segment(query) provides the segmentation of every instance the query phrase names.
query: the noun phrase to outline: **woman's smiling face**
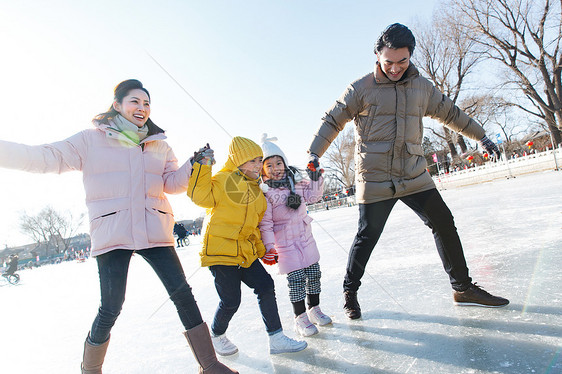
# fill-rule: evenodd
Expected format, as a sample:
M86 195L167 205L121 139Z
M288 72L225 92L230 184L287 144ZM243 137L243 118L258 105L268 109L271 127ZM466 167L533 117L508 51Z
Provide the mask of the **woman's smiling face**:
M114 109L130 122L138 126L139 128L144 126L148 119L150 114L150 99L146 92L140 89L132 89L123 99L121 103L116 100L113 104Z

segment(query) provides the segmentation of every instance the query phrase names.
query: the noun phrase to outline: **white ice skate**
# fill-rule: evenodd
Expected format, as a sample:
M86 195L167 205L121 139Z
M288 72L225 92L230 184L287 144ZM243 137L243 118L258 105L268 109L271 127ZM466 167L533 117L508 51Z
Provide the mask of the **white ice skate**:
M307 336L311 336L316 334L319 332L316 326L310 321L306 312L305 312L294 318L295 319L294 323L295 327L295 331L302 336L306 337Z
M330 317L322 312L319 306L315 306L310 309L307 312L310 322L317 325L322 326L332 323L332 321Z
M303 341L298 341L290 338L285 335L281 331L273 335L269 336L270 354L276 354L301 351L307 347L307 343Z
M216 336L212 335L211 337L212 343L216 353L222 356L227 356L232 355L238 352L238 348L227 338L225 334Z

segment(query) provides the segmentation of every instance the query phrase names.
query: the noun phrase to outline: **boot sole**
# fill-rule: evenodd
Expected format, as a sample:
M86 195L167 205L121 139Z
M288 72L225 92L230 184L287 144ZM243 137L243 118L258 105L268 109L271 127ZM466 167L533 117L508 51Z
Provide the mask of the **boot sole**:
M223 356L230 356L235 354L238 353L238 349L234 350L236 351L229 352L231 351L227 352L220 352L216 351L216 348L215 351L218 355Z
M319 333L319 329L313 330L313 332L307 335L300 331L296 328L294 329L296 333L300 335L300 336L307 337L315 335Z
M346 312L345 313L345 314L348 318L353 320L361 318L361 312L357 313L358 314L353 314Z
M301 348L277 350L270 349L270 354L274 354L289 353L294 353L299 352L307 348L307 344L306 341L304 347Z
M330 322L322 323L314 323L315 325L320 326L325 326L329 325L333 323L331 320Z
M498 305L489 305L477 303L467 302L455 302L453 303L457 306L473 306L480 307L495 308L499 308L507 306L509 303Z
M310 316L309 318L314 325L321 326L325 326L333 323L333 322L330 318L329 322L326 322L322 323L318 321L319 322L315 322L310 319Z

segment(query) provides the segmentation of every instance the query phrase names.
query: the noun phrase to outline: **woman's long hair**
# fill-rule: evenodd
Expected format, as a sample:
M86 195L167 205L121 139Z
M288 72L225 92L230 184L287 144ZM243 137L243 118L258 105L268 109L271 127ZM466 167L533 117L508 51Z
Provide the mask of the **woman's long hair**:
M121 104L123 100L129 93L129 92L135 89L139 89L145 92L148 96L150 101L150 95L147 89L144 88L142 83L138 80L134 79L130 79L122 82L117 85L114 90L114 100ZM108 121L114 118L118 113L114 108L112 104L108 110L95 116L93 120L102 123L108 123ZM146 123L149 128L155 125L149 117Z

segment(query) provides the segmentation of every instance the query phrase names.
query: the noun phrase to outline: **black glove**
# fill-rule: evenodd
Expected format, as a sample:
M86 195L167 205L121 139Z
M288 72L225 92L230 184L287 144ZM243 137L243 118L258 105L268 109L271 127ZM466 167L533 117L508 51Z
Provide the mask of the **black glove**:
M309 177L312 181L318 181L324 170L319 168L319 159L317 155L311 152L310 156L306 171Z
M191 162L192 166L195 162L205 165L214 165L215 163L214 156L214 152L210 147L208 143L207 143L205 147L201 148L196 152L194 152L194 156L192 157Z
M316 170L319 166L319 159L318 155L314 154L315 153L310 153L309 161L306 168L312 171L316 171Z
M306 169L307 173L311 181L318 181L320 177L324 171L323 169L318 169L315 171L313 171L308 168Z
M479 144L481 148L487 152L490 156L494 156L499 160L501 155L500 151L495 143L490 140L487 136L485 136L477 142L479 143Z

